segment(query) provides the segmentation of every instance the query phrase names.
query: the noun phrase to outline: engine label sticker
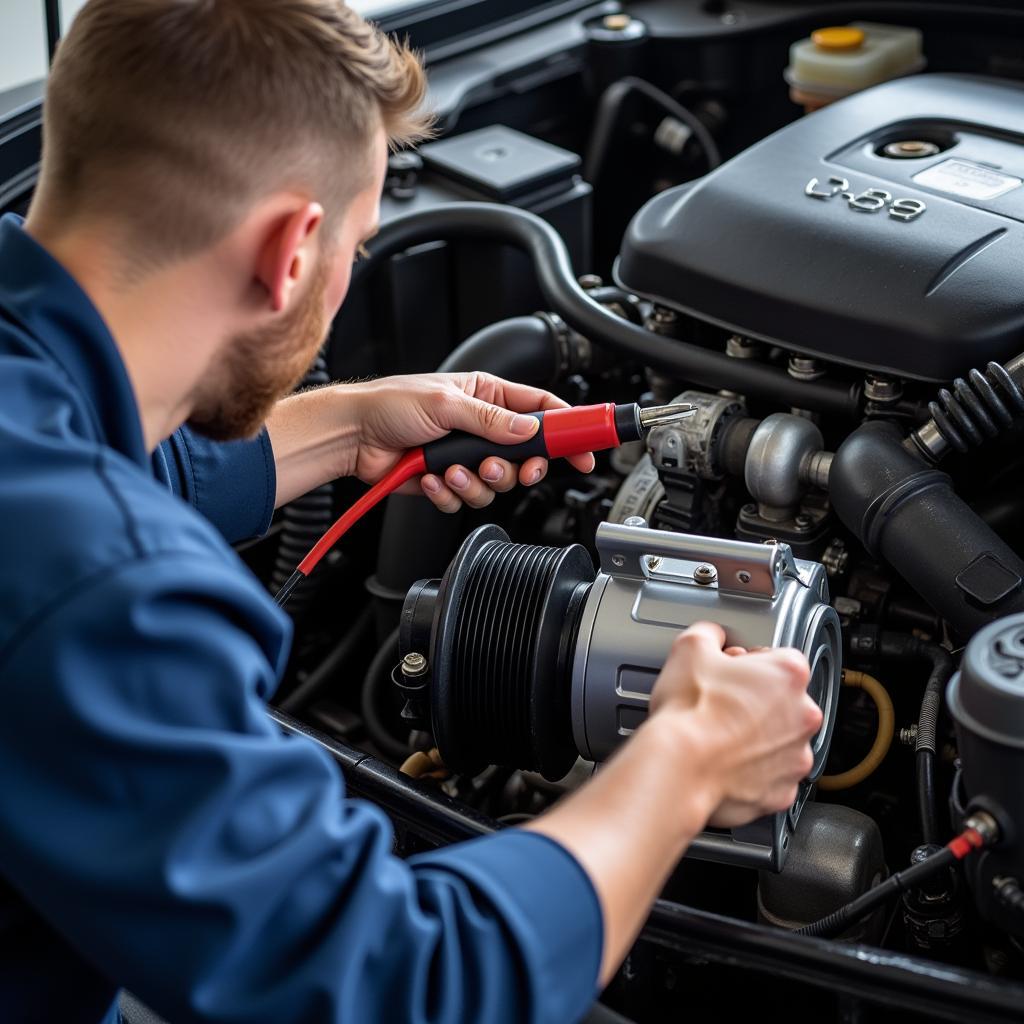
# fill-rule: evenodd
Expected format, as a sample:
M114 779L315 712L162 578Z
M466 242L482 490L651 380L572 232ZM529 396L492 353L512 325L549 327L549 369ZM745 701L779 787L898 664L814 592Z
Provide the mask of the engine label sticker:
M1021 186L1024 180L989 167L961 159L948 159L914 175L912 180L925 186L967 198L982 200L993 199Z

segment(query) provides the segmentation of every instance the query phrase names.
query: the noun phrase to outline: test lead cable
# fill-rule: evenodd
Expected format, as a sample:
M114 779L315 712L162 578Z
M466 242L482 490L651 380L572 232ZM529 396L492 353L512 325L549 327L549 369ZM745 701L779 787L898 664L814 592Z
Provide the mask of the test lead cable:
M530 414L540 422L537 431L527 441L502 446L473 434L454 431L437 440L406 452L395 466L337 519L303 559L275 597L277 605L284 605L298 584L307 577L326 554L351 527L382 500L414 477L429 473L442 476L449 467L456 464L474 468L491 455L519 463L533 455L553 459L610 449L642 438L653 428L675 422L696 413L696 407L687 403L642 408L635 403L621 405L601 404L542 411Z

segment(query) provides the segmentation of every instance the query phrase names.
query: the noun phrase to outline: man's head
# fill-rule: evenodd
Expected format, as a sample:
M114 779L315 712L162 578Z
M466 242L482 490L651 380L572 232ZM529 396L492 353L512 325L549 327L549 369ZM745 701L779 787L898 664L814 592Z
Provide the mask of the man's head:
M301 378L344 296L356 251L375 228L388 146L417 140L428 130L421 108L425 85L422 69L411 51L392 42L337 0L88 0L59 47L48 85L44 122L44 162L32 217L64 232L101 230L117 255L113 276L125 290L183 264L203 264L229 312L215 319L223 336L196 388L190 411L194 424L219 438L253 432L274 399Z

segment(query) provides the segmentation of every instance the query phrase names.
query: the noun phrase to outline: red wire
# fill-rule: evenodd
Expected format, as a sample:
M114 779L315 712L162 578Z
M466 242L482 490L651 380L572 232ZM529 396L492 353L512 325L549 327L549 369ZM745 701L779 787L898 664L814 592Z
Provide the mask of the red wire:
M335 521L298 565L297 569L303 576L307 576L339 539L361 518L381 501L413 477L427 472L422 448L415 448L405 453L398 463Z

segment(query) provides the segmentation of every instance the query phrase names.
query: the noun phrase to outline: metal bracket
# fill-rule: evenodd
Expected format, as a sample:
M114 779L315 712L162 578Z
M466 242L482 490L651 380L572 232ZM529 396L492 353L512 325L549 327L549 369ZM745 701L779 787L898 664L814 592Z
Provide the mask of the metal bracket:
M722 592L770 599L775 597L785 577L801 579L789 545L778 542L763 544L713 537L676 533L604 521L598 526L596 540L602 571L609 576L659 580L708 587L708 583L699 583L680 563L711 564L717 571L717 579L712 585Z

